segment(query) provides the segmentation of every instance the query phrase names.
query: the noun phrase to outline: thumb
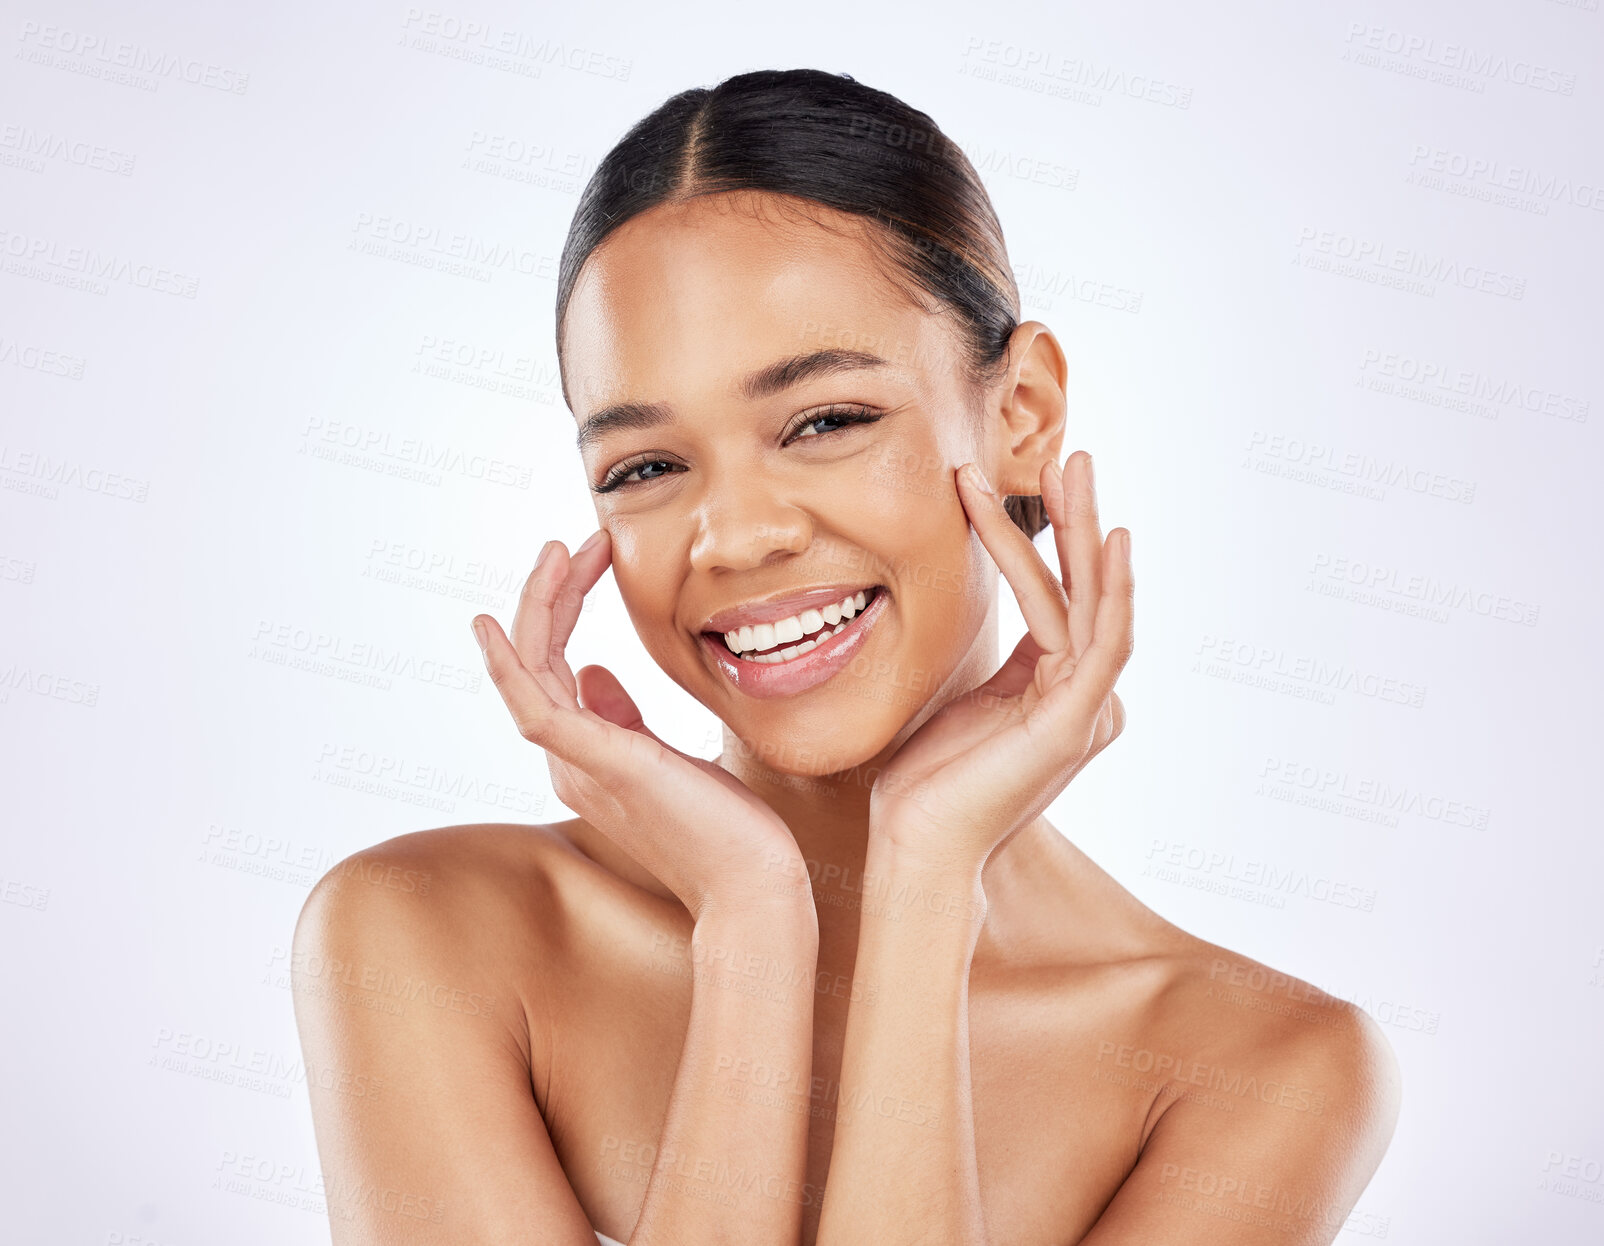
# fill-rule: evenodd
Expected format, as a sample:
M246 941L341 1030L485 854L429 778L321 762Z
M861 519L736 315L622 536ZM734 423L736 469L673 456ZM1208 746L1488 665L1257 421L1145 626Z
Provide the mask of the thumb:
M610 670L598 665L587 665L576 673L576 684L581 706L612 724L650 740L658 746L658 758L672 753L684 758L683 753L667 744L646 726L638 707Z
M617 726L658 739L645 725L639 709L613 673L603 666L587 665L576 673L578 694L581 706Z

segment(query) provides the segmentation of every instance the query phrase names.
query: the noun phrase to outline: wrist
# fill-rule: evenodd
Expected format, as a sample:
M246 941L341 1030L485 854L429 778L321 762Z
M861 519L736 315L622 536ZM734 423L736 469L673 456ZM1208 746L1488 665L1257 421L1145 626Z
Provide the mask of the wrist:
M817 921L811 880L805 862L793 841L785 847L767 847L738 864L728 864L722 869L699 879L698 893L681 898L694 919L713 911L730 918L750 913L754 918L773 917L783 921L792 916L805 916L816 927Z
M955 919L960 925L977 930L985 918L987 903L982 883L982 862L973 862L961 851L939 844L913 844L892 835L871 834L864 866L865 911L895 922Z
M865 869L876 865L883 871L938 876L956 884L967 885L971 880L977 890L986 860L976 859L972 848L959 836L924 826L895 820L872 821L868 838Z
M693 911L694 937L709 933L777 946L816 953L819 939L817 918L812 891L804 883L799 894L789 889L757 887L719 890L705 895Z

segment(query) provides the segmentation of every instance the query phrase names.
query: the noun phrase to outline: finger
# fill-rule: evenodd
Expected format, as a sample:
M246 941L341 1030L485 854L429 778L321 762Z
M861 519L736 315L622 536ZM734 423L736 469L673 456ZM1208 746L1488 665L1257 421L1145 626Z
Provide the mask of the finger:
M1122 734L1125 718L1125 713L1117 692L1113 692L1099 715L1092 747L1077 769L1077 773L1091 760L1105 749Z
M549 649L549 660L552 667L570 688L576 687L566 656L566 648L588 595L611 561L610 534L604 529L599 529L570 558L567 578L557 591Z
M1041 735L1059 741L1059 748L1072 744L1083 752L1093 743L1102 709L1112 695L1114 684L1134 649L1134 578L1127 553L1128 530L1122 528L1111 531L1100 561L1102 592L1099 599L1092 640L1076 662L1070 678L1054 682L1026 717L1025 726L1031 736Z
M555 668L551 661L552 642L555 631L556 603L570 566L570 557L562 542L554 540L546 543L520 594L511 632L511 641L525 668L542 684L553 699L570 708L578 708L575 684L565 662Z
M1050 464L1044 466L1042 474L1044 502L1053 528L1061 572L1068 592L1072 651L1078 654L1090 643L1101 593L1101 554L1103 542L1098 516L1091 455L1079 450L1059 469ZM1053 488L1047 488L1051 476Z
M1086 651L1075 662L1070 678L1053 682L1038 703L1016 725L990 736L979 748L978 763L1007 767L1022 802L1020 809L1006 811L1005 816L1033 816L1047 806L1090 759L1098 747L1106 701L1116 706L1116 720L1123 725L1123 711L1111 689L1133 646L1132 617L1133 584L1128 564L1118 551L1123 528L1110 534L1102 569L1105 588L1099 604L1096 633Z
M474 619L476 631L482 632L485 662L492 681L522 736L563 760L576 764L605 752L610 728L606 722L561 705L551 694L549 684L542 681L529 669L494 617L481 614Z
M1063 587L1030 540L1008 515L1001 498L991 490L977 466L968 463L958 470L959 496L978 535L1014 592L1029 632L1045 653L1059 652L1069 644L1068 600Z
M1028 631L1016 645L1010 656L992 677L973 691L974 698L983 704L1006 698L1020 696L1032 682L1038 662L1043 655L1043 651Z
M603 666L591 664L582 668L576 673L581 702L584 708L619 727L648 737L666 750L680 752L666 743L646 726L639 708L612 672Z

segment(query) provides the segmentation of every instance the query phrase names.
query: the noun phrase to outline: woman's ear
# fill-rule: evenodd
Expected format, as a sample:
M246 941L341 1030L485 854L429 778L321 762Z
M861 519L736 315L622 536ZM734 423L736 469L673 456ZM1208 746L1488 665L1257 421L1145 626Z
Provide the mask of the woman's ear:
M1010 365L994 394L994 409L1000 418L988 422L990 461L994 466L993 485L1001 495L1040 495L1040 470L1047 461L1057 462L1062 444L1066 414L1067 360L1053 333L1041 322L1029 321L1020 324L1011 336L1009 348Z

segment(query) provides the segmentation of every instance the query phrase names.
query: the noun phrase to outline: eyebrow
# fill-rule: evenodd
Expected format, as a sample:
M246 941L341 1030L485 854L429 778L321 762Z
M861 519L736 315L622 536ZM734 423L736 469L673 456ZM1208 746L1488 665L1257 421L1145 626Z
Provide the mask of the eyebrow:
M738 391L747 401L755 401L776 394L812 378L844 372L888 366L888 360L866 351L831 348L797 355L775 362L747 375L738 386ZM579 427L576 440L580 450L610 433L622 430L643 430L672 422L672 407L664 403L623 402L602 408L585 419Z

